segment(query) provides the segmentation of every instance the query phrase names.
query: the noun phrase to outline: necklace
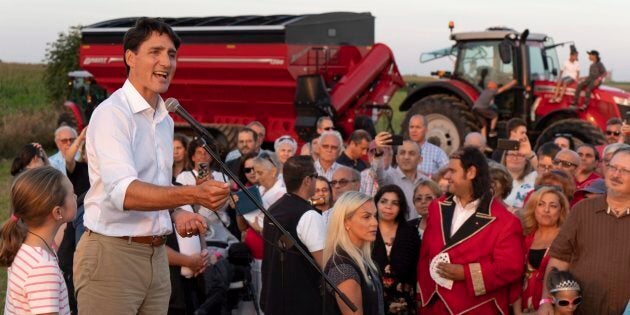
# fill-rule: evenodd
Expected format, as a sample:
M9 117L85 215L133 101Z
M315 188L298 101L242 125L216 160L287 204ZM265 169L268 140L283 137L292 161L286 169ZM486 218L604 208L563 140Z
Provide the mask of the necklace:
M46 241L46 240L39 235L35 233L30 231L31 230L27 230L27 232L35 236L41 240L45 244L47 248L54 257L58 260L57 254L56 253Z

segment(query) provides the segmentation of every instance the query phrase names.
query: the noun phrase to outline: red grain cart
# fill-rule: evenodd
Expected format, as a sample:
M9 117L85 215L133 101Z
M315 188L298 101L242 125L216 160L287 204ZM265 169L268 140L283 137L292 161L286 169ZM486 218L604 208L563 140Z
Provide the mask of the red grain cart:
M307 142L314 134L315 121L322 115L332 116L341 132L347 134L353 130L356 118L360 115L375 117L374 112L386 105L394 92L404 84L391 51L386 45L374 43L374 17L369 13L336 12L323 14L256 16L172 18L164 19L182 39L182 45L178 51L176 75L165 97L174 97L199 121L204 125L225 145L233 144L236 128L255 120L261 121L267 128L266 143L284 134L290 134ZM135 22L136 18L122 18L93 24L82 29L82 44L80 50L80 66L94 76L95 80L110 93L121 87L126 78L122 44L123 35ZM185 128L185 122L174 116L177 128Z

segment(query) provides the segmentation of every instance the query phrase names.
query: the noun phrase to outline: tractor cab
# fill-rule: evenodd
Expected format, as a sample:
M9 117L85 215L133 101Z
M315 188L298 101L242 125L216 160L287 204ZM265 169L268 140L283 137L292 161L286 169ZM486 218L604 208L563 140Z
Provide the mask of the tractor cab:
M454 42L453 46L421 54L420 59L422 63L446 57L452 59L454 66L452 71L431 72L442 79L422 84L408 93L407 97L399 107L401 111L407 111L402 128L406 132L410 117L417 114L425 116L428 124L427 139L433 138L448 154L462 145L466 134L479 130L483 119L472 112L472 106L491 80L501 87L515 79L517 85L494 97L499 119L498 126L499 137L507 137L505 125L509 119L519 117L528 123L530 140L537 145L552 140L557 133L571 133L575 143L584 142L598 144L604 141L602 129L607 119L620 116L626 104L630 104L630 94L602 86L596 89L587 110L581 111L569 106L573 98L575 83L569 87L559 102L551 102L561 66L555 49L568 43L554 43L553 39L545 34L531 33L527 30L520 32L504 27L492 27L483 31L452 33L454 24L450 22L451 38Z

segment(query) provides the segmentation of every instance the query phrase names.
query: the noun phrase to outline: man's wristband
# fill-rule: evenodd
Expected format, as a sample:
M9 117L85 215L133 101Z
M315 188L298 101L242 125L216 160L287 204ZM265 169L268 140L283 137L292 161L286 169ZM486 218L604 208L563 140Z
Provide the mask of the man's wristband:
M539 303L539 305L546 304L544 303L554 304L552 299L550 298L542 298Z

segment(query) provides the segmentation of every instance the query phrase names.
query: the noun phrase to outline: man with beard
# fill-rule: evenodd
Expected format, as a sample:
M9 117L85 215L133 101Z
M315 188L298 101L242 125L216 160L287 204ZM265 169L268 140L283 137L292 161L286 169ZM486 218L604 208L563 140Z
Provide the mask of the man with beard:
M524 267L523 236L520 220L508 211L502 201L494 198L490 189L491 183L487 162L482 153L474 147L464 147L452 154L445 175L449 182L449 195L438 199L430 204L427 224L423 237L420 258L417 269L421 307L420 314L509 314L510 292L519 286Z

